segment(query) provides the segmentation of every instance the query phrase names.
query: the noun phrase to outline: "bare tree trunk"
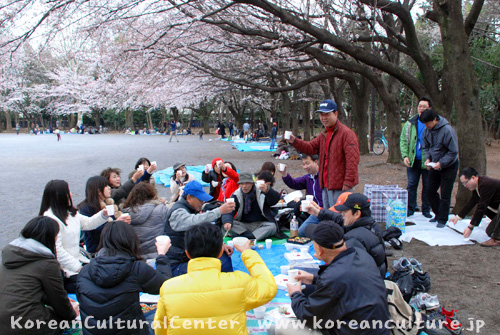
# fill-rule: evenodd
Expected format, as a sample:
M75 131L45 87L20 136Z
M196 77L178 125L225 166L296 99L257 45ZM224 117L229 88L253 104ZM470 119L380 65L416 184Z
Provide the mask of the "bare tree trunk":
M133 115L133 111L128 108L125 111L125 117L126 127L133 129L135 128L134 124Z
M12 130L11 119L10 112L4 110L4 113L6 121L6 130L7 132L11 132Z
M307 101L302 101L300 110L300 114L302 118L303 121L302 126L304 131L304 135L303 139L307 141L311 140L310 125L310 111L311 103Z
M293 134L299 134L299 129L298 110L300 105L297 100L297 92L295 92L293 101L292 102L290 110L292 110L291 111L290 115L292 120L292 130Z
M369 154L368 137L367 138L369 124L368 109L371 92L371 85L367 79L363 77L360 77L359 84L359 89L355 82L349 82L352 94L352 115L355 133L358 137L360 154L363 155Z
M70 115L69 124L69 128L71 129L76 127L77 117L76 119L75 113L71 113Z
M288 93L289 92L283 92L281 93L282 101L282 114L281 112L282 118L282 128L283 132L288 130L291 129L290 126L291 103Z

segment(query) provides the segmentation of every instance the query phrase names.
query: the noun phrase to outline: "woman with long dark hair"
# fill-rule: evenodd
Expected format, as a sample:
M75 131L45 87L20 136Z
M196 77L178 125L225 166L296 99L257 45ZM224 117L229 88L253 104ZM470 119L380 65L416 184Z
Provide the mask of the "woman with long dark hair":
M60 273L59 264L56 259L56 237L59 232L59 226L57 222L49 217L39 216L29 221L22 230L19 238L13 241L2 250L2 263L0 267L0 334L56 334L61 331L57 329L49 329L47 326L49 321L73 320L77 315L77 311L72 306L63 285L63 280ZM29 320L36 324L37 320L44 322L41 328L34 328L30 330L23 329L17 331L11 327L12 319L17 320L21 315L23 319L19 323L23 325Z
M108 183L107 179L101 176L96 176L89 178L86 184L85 194L85 198L78 206L79 214L90 217L94 215L98 212L106 208L107 205L114 205L114 215L108 218L108 222L115 220L119 220L130 224L130 218L128 215L124 216L122 214L114 203L114 201L111 197L111 188ZM84 231L84 238L87 251L92 254L96 252L99 244L100 235L104 225L101 225L95 229L86 231Z
M80 234L81 230L91 230L96 228L105 223L109 217L106 209L100 211L91 217L89 217L79 214L73 206L72 197L67 182L63 180L50 180L45 187L40 208L39 215L48 216L55 220L59 225L60 230L56 242L56 249L57 259L64 274L64 280L65 288L68 293L75 293L75 286L76 276L81 269L83 265L88 263L89 259L80 252Z
M77 296L79 301L82 320L89 320L83 326L83 334L90 334L94 332L85 328L96 329L98 324L106 324L108 329L100 329L98 335L116 334L119 324L123 325L129 322L135 324L135 329L122 329L119 334L149 334L150 328L144 324L145 318L140 306L139 293L143 292L158 295L162 284L172 276L166 253L170 247L170 241L162 244L157 243L158 256L156 260L156 270L151 267L141 260L140 242L134 230L131 226L119 221L114 221L106 225L102 232L101 239L101 247L95 258L79 272L77 283Z
M145 183L140 183L136 185L123 204L123 212L131 214L131 224L139 239L142 252L145 258L156 258L156 253L155 238L162 234L167 217L168 209L162 202L158 200L157 192L153 184Z

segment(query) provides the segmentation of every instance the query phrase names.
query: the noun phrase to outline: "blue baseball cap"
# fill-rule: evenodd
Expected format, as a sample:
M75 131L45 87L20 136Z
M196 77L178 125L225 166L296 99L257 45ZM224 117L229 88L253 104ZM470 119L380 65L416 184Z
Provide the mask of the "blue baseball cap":
M329 99L322 101L319 106L319 110L318 110L314 113L327 113L337 111L337 105L333 100Z
M193 181L187 183L184 187L184 192L185 194L193 196L200 200L205 202L213 199L213 197L208 194L204 191L203 186L197 181L193 180Z

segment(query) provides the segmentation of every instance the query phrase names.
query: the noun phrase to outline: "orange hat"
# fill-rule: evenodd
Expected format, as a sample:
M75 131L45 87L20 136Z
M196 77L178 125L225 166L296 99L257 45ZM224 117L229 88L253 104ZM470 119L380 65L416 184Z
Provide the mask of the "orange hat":
M339 211L336 210L335 207L336 206L344 204L348 197L348 196L352 194L352 192L345 192L340 195L339 196L337 200L336 204L328 209L334 212L338 213Z

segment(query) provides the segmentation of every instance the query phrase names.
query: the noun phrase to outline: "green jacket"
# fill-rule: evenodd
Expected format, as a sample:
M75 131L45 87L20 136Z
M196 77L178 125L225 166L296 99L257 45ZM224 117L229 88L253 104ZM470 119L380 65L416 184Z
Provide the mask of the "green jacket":
M415 116L408 120L403 127L400 137L400 149L403 160L407 156L410 160L410 165L413 166L415 159L416 155L417 135L417 126L419 114ZM424 154L422 150L421 168L426 170Z

